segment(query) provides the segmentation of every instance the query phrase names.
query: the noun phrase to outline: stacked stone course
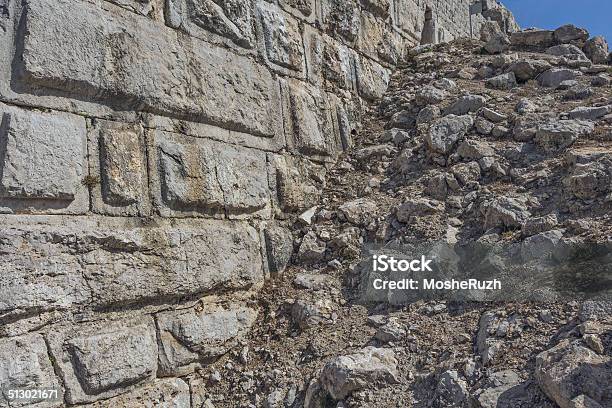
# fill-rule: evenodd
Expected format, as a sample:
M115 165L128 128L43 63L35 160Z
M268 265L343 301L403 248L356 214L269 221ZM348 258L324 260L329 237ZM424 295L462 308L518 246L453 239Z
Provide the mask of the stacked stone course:
M68 405L107 406L136 406L146 400L155 406L191 406L195 370L228 351L257 319L251 296L269 275L281 269L275 237L288 237L279 226L291 215L315 205L324 182L326 167L340 150L349 147L364 104L383 95L392 71L408 47L418 44L427 6L434 8L442 41L469 34L468 0L431 1L415 0L0 0L0 388L58 387L60 400L36 402L36 408ZM484 17L474 16L476 31ZM9 404L0 394L0 407Z

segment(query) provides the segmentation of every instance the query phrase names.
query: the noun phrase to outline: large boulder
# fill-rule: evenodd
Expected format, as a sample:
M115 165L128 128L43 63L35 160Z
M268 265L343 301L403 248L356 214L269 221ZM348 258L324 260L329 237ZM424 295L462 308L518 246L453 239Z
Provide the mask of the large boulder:
M493 77L486 81L486 86L490 88L501 90L509 90L517 86L517 81L514 72L510 72Z
M486 97L479 95L466 95L459 98L448 107L445 111L445 115L453 114L458 116L468 114L466 113L474 112L483 107L486 106Z
M563 44L574 42L582 42L586 41L589 37L589 32L582 28L577 27L571 24L561 26L554 31L554 38L556 42Z
M571 69L563 68L553 68L546 71L539 75L537 79L540 86L553 88L557 88L562 82L570 80L574 80L583 74L582 73Z
M512 33L510 39L512 46L535 47L548 47L554 44L554 32L550 30L531 29L531 30L520 31Z
M612 406L612 361L610 357L597 354L577 341L564 340L552 349L540 353L536 358L535 375L538 384L548 397L558 404L562 408L571 408L575 406L572 400L583 395L593 400L604 407Z
M601 36L597 36L588 40L585 44L583 50L586 55L593 63L598 64L603 64L607 63L609 52L608 48L608 44L605 38Z
M521 82L525 82L532 79L536 78L540 74L550 69L551 65L546 61L542 60L526 59L521 59L514 62L507 68L507 72L513 72L517 80Z
M399 374L397 368L397 361L393 350L373 347L368 347L353 354L336 357L329 361L324 367L320 376L320 381L324 389L336 400L341 400L345 398L353 392L357 390L379 386L384 383L395 383L399 382Z

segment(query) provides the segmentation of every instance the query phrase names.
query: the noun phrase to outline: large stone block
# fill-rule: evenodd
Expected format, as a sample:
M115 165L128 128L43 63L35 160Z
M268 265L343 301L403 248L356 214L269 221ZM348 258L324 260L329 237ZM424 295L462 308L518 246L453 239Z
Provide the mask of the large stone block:
M276 181L274 187L279 202L279 206L282 211L289 212L296 212L304 210L318 204L321 193L325 186L325 179L326 171L324 167L316 164L304 158L286 155L270 155L270 159L274 173L271 178Z
M41 212L48 211L83 212L88 209L87 189L81 184L87 172L85 161L86 151L86 128L84 118L74 115L62 113L46 113L30 111L0 103L0 212Z
M225 128L271 137L282 131L280 99L278 83L267 69L249 58L235 54L197 39L181 35L176 31L130 13L120 12L110 5L107 10L89 6L78 0L26 0L23 16L23 52L15 58L22 76L13 79L25 87L60 91L61 95L87 99L122 109L142 111L219 125Z
M96 178L96 183L92 188L92 202L94 212L113 215L138 215L143 216L148 214L149 206L147 194L147 166L143 136L143 130L140 125L100 120L94 122L89 136L90 174Z
M157 322L159 330L160 346L159 363L160 375L169 376L181 376L192 372L197 368L218 358L234 346L238 340L246 334L255 321L257 314L255 310L239 305L233 305L226 309L213 304L209 305L205 304L201 311L190 309L173 312L165 312L157 314Z
M261 37L263 38L263 53L266 59L273 68L281 68L281 72L287 72L282 69L287 69L291 71L296 71L300 77L304 76L305 67L304 48L299 26L297 20L282 12L278 7L262 1L257 6L257 11L259 19Z
M249 216L268 217L270 204L265 153L257 150L238 147L205 139L198 139L165 132L154 132L153 143L149 150L151 171L156 205L161 214L165 216L227 216L231 218L239 218Z
M137 388L130 392L116 396L107 400L101 400L90 404L82 405L83 408L186 408L191 408L191 402L189 385L180 378L172 378L168 379L158 379L141 387Z
M378 63L364 57L360 57L357 62L357 84L359 95L368 100L375 100L381 98L384 94L390 81L391 71Z
M56 376L51 362L49 358L44 338L39 334L30 334L24 336L0 340L0 387L3 391L0 395L0 407L22 407L47 408L63 406L63 391ZM57 398L50 400L39 399L35 400L19 400L9 401L5 392L8 389L33 389L31 388L50 389L58 390Z
M228 39L238 46L249 49L254 48L255 44L255 22L252 4L250 0L167 0L166 11L166 23L171 27L180 29L195 37L207 40L211 39L207 32L213 33Z
M338 150L338 142L329 101L326 94L319 89L295 81L288 84L287 89L289 104L286 117L287 128L292 137L288 138L287 142L290 147L302 154L314 157L329 156Z
M222 290L244 289L260 283L263 279L263 269L260 237L255 229L243 223L206 220L161 220L145 223L139 220L114 217L88 217L2 216L0 232L1 251L4 255L0 259L0 317L25 315L53 310L80 310L171 302L177 299Z
M309 82L319 87L324 86L330 91L345 90L352 91L355 87L354 68L355 52L351 50L346 46L341 44L336 40L309 27L305 27L304 32L304 45L306 52L306 58L308 70L307 75Z
M278 0L281 7L299 18L303 19L309 22L314 22L316 15L316 4L315 0Z
M89 402L114 396L133 388L138 384L154 380L157 370L157 342L153 320L149 317L142 317L133 321L103 322L86 325L55 328L47 337L52 353L66 389L66 400L71 404Z
M393 65L397 64L402 56L403 45L403 40L399 33L395 32L387 22L369 13L363 12L361 15L361 29L358 36L356 44L356 48L374 60L380 61Z

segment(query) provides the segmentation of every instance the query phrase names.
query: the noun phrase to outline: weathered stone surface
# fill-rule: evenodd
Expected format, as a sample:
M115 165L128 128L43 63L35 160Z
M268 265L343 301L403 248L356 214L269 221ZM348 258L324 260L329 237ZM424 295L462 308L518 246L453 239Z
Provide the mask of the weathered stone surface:
M298 24L296 20L289 16L284 14L280 9L268 3L260 2L257 7L257 11L260 21L266 58L274 65L300 72L304 72L304 48Z
M434 104L438 104L444 101L448 96L448 92L445 91L431 85L427 85L417 89L415 96L415 101L417 105L421 106L425 106Z
M579 120L552 120L547 123L541 124L537 129L534 140L536 144L546 151L553 151L566 148L573 144L579 137L591 134L594 130L594 126L592 122Z
M486 86L494 89L505 90L509 90L517 86L518 86L516 78L514 72L510 72L508 73L502 74L489 79L486 82Z
M360 0L360 3L364 9L379 17L386 18L389 14L391 2L390 0Z
M86 151L86 131L84 118L64 113L45 113L34 111L28 111L0 103L0 212L18 212L22 211L37 212L65 211L70 213L87 211L88 207L86 188L81 184L87 173L85 161Z
M425 140L430 150L437 153L446 154L450 153L452 149L458 141L464 137L466 133L473 124L473 119L467 115L461 116L449 115L434 122L425 137Z
M484 202L481 208L481 211L485 217L484 222L484 227L487 229L497 227L518 228L526 219L530 217L530 213L524 203L514 198L508 197L500 197Z
M298 257L299 261L305 264L314 264L323 261L326 249L326 244L320 240L314 232L310 231L302 238L302 241L298 250Z
M554 44L554 32L550 30L536 30L530 30L514 32L511 35L511 42L513 46L543 47L548 47Z
M159 362L160 374L166 376L179 376L188 374L204 364L210 362L224 354L236 344L237 340L246 334L255 321L257 314L256 310L240 305L233 305L226 309L220 306L212 304L205 304L200 310L191 309L159 313L156 318L159 331L160 345Z
M375 215L377 208L376 203L367 199L356 199L358 200L348 201L338 208L338 209L350 224L365 226Z
M271 178L276 180L275 187L280 206L283 211L290 212L297 212L311 207L317 204L321 193L325 185L325 168L315 164L306 159L286 155L282 156L275 155L271 159L274 174Z
M572 42L579 41L584 42L589 38L589 34L587 30L582 28L577 27L571 24L567 24L557 28L554 32L554 37L556 41L560 43L565 44Z
M567 113L570 119L596 120L612 112L612 105L606 105L608 106L592 107L578 107Z
M147 166L143 136L143 130L140 125L100 120L93 124L89 135L90 175L95 184L91 186L92 206L94 211L101 214L120 215L147 215L149 210L148 191Z
M562 408L572 408L571 400L582 395L587 396L603 406L612 405L612 360L608 357L599 355L575 341L564 340L552 349L543 352L538 355L536 360L535 375L537 382L546 395L554 401Z
M269 270L271 274L282 274L288 265L293 251L293 238L290 230L279 226L265 228L264 234L266 245L266 251L268 262Z
M265 153L257 150L238 147L205 139L198 139L165 132L154 132L154 138L149 149L150 170L156 205L162 215L171 216L226 215L233 218L254 215L265 217L269 216L269 206L270 202Z
M539 84L544 87L556 88L564 81L573 80L582 75L579 71L577 71L565 68L553 68L546 71L539 75L537 79Z
M3 391L0 395L0 406L7 407L16 407L31 406L39 408L63 407L63 393L59 381L55 375L53 367L48 355L47 347L41 334L29 334L24 336L0 340L0 387ZM33 400L9 401L4 390L11 389L33 389L31 388L50 389L58 389L58 398L50 400Z
M279 0L280 5L289 10L298 10L302 17L314 17L315 13L315 0Z
M457 371L451 370L442 373L439 378L435 393L435 398L439 405L450 407L460 407L469 405L470 395L468 390L468 386L465 380L460 377Z
M313 87L306 87L296 83L291 83L289 87L289 121L292 138L288 143L299 152L305 155L316 156L327 156L333 153L338 147L338 143L334 129L329 101L325 94L319 90Z
M343 399L354 391L373 386L376 384L391 383L399 382L399 375L397 369L397 363L394 352L389 349L384 349L372 347L366 347L366 348L354 354L336 357L328 362L323 369L320 378L321 383L327 392L335 399Z
M23 37L22 76L16 79L27 85L57 90L70 96L83 97L116 107L131 108L176 117L189 116L191 120L211 123L264 136L272 136L281 131L281 112L278 84L267 70L249 59L209 45L203 41L178 36L176 31L155 24L143 17L91 7L79 1L30 0L26 4L26 30ZM55 32L48 31L47 27L58 27ZM69 14L71 24L63 24ZM151 64L138 64L145 59Z
M548 62L543 60L525 59L521 59L514 62L508 67L507 71L514 73L517 80L521 82L525 82L532 79L536 78L540 74L545 71L546 71L552 67Z
M140 321L95 324L88 326L65 327L46 337L66 388L66 400L71 404L94 401L101 398L107 398L118 394L138 383L149 381L155 377L157 370L157 347L155 331L152 319L140 319Z
M583 51L579 48L571 44L563 44L548 48L546 51L547 54L557 56L572 56L579 57L584 60L588 59L587 58Z
M166 23L173 28L178 28L197 38L209 39L203 32L208 31L227 38L239 46L246 48L253 48L255 44L254 18L252 4L247 0L228 0L224 1L210 0L168 0L166 4Z
M348 90L353 90L355 86L354 61L355 53L346 46L326 34L322 34L306 25L304 31L304 47L306 51L306 59L308 71L308 80L313 84L319 86L324 86L332 91L338 88Z
M475 112L486 105L486 98L480 95L466 95L459 98L448 107L445 111L445 116L450 114L459 116L464 115L471 112Z
M390 70L375 62L365 57L362 57L357 60L356 68L357 76L357 85L359 94L365 99L374 100L382 97L388 86L390 79Z
M110 399L98 401L90 404L83 405L84 408L184 408L191 408L191 402L189 385L180 378L173 378L171 379L157 379L148 384L143 387L138 388L128 393L119 395Z
M1 230L3 255L0 260L2 270L0 290L2 302L0 312L5 316L61 309L118 305L125 307L133 303L145 303L209 292L216 288L236 289L248 287L263 280L260 238L253 228L241 223L197 220L167 222L158 220L155 225L141 224L134 220L106 218L103 224L95 217L19 217L3 216Z
M608 59L609 51L608 44L605 38L601 36L597 36L588 40L585 44L583 50L588 58L595 64L605 64Z
M403 52L402 46L404 41L401 36L389 26L387 22L369 13L361 13L360 29L355 44L355 48L372 59L394 65L397 64Z
M361 28L359 14L360 16L359 7L356 0L326 0L323 4L323 20L327 27L328 33L340 36L349 41L355 40Z
M602 195L612 190L612 172L609 167L612 163L609 158L606 160L593 161L588 163L576 163L571 170L569 175L563 180L563 184L568 193L572 196L583 199L592 199Z

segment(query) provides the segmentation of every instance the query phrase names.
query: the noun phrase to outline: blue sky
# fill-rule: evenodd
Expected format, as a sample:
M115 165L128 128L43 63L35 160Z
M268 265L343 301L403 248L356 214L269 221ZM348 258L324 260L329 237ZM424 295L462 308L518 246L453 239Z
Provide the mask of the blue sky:
M612 44L612 0L501 0L515 15L519 24L522 28L535 27L553 29L565 24L570 23L586 28L592 36L603 35Z

